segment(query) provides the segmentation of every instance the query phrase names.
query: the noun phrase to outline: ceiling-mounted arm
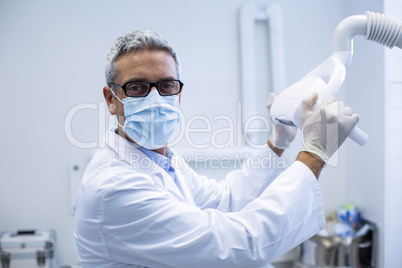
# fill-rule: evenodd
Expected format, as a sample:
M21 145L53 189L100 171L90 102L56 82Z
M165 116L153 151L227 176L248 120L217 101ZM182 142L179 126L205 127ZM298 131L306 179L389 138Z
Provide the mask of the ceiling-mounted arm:
M346 67L350 64L353 54L353 38L356 36L365 36L366 39L373 41L391 48L396 46L402 49L402 23L394 18L378 13L368 11L363 15L357 15L346 18L339 23L334 31L332 44L333 50L333 55L339 58L344 63Z

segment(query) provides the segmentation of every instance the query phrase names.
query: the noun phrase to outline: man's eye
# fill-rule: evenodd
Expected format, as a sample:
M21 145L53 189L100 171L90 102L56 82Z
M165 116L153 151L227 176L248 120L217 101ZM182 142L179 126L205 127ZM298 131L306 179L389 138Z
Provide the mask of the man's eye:
M126 94L129 96L142 96L147 94L148 90L148 85L143 83L131 83L126 86Z
M144 88L138 85L134 85L136 86L129 86L127 89L127 90L132 91L138 91L143 89Z
M175 86L171 83L166 83L161 86L166 89L170 89L174 87Z

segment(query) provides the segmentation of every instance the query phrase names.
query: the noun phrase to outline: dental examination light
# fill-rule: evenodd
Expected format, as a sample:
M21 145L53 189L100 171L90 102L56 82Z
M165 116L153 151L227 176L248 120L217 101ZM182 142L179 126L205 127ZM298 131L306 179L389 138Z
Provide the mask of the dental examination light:
M327 98L336 94L345 79L346 67L350 64L353 54L353 38L357 35L364 35L367 40L371 40L391 48L396 46L402 49L402 23L394 19L383 14L375 13L368 11L363 15L350 16L339 23L333 34L333 51L331 56L311 71L299 81L285 89L277 97L271 109L271 116L276 121L283 124L297 127L301 129L300 114L302 100L309 96L314 92L318 92L320 102ZM368 135L355 126L349 136L354 141L360 145L364 145L368 139Z

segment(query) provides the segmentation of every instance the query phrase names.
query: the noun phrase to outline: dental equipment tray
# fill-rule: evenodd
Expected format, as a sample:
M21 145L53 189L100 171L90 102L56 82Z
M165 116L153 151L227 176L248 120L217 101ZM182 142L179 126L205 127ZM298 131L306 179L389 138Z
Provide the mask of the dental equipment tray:
M56 238L55 231L51 230L17 230L15 231L10 231L0 232L0 257L1 263L0 268L34 268L38 267L51 268L57 268L56 263L55 246Z

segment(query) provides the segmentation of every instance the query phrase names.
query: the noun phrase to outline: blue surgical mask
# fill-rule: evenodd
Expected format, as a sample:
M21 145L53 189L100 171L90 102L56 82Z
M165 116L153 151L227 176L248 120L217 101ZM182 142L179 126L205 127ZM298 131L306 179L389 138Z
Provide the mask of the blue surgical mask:
M157 90L152 90L147 97L134 98L130 97L123 99L125 119L124 127L119 124L130 138L142 147L149 149L155 149L162 148L168 141L180 120L178 109L179 109L179 95L165 96L160 96Z

